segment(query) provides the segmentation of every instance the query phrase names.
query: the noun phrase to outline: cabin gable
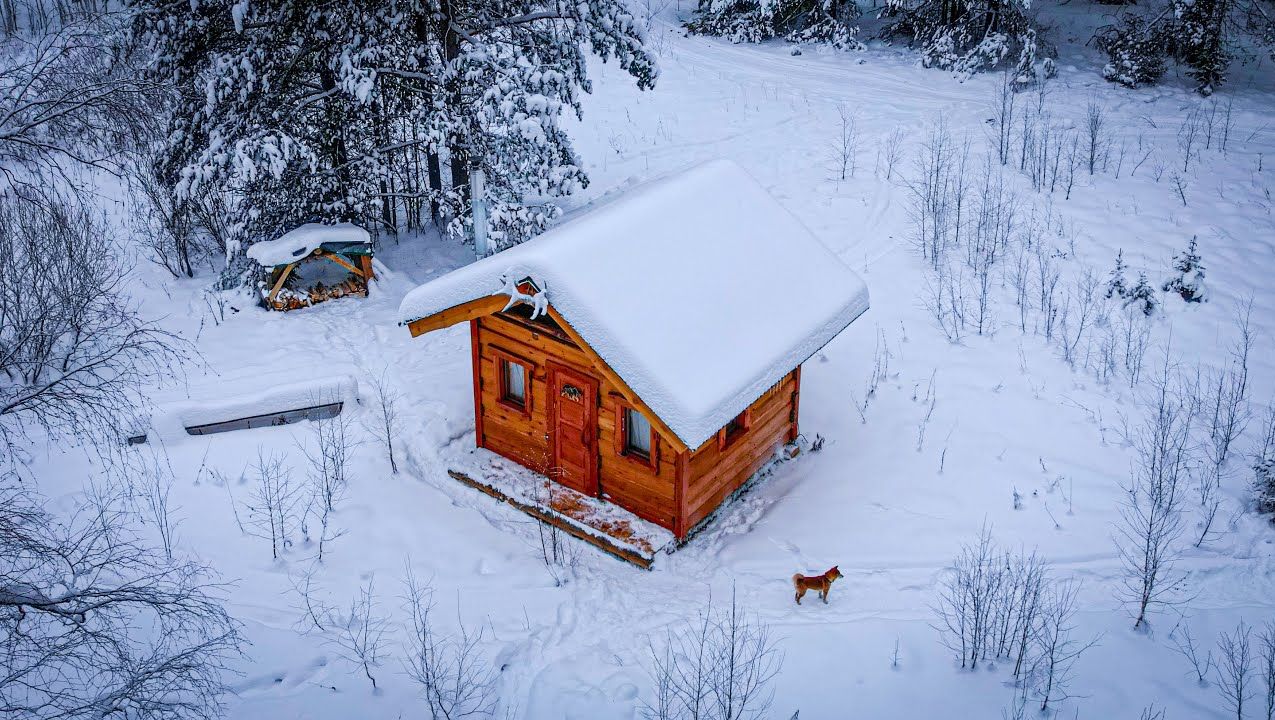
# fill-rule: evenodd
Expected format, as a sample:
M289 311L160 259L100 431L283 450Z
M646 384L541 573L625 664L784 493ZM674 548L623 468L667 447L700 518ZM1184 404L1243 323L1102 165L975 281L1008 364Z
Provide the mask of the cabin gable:
M473 349L477 445L552 478L559 473L553 461L554 446L552 374L556 366L593 378L598 383L589 445L597 458L597 492L601 497L667 529L675 530L678 516L675 495L678 454L671 439L656 429L650 461L637 462L617 445L619 408L634 406L626 399L627 392L595 369L590 354L566 336L556 321L532 320L527 312L513 308L470 320ZM524 362L528 367L525 408L513 407L501 397L501 362Z

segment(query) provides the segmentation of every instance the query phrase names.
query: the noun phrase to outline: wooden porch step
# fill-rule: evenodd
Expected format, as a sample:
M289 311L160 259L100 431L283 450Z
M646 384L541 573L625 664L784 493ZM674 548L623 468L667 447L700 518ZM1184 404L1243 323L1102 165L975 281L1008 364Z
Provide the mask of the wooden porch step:
M447 471L451 477L523 512L532 517L555 527L613 556L643 569L650 569L658 552L674 547L671 534L604 501L589 497L524 469L517 475L534 475L534 479L521 476L513 483L475 477L476 473L451 468ZM529 492L527 485L529 480L539 486Z

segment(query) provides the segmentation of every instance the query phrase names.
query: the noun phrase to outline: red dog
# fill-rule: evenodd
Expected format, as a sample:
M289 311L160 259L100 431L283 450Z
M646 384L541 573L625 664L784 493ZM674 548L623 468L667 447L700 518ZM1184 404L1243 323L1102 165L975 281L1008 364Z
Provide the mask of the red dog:
M834 566L822 575L812 576L805 576L797 573L792 578L795 589L795 603L800 604L803 597L808 590L817 590L826 605L828 596L832 583L843 576L839 571L838 567Z

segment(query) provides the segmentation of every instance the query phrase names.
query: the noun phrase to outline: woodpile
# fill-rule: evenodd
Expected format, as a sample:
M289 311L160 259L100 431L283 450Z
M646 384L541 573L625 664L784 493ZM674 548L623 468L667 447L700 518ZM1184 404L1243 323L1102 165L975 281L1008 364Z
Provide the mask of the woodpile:
M366 297L368 292L366 284L356 277L351 277L340 283L333 285L326 285L319 283L310 288L300 290L284 289L277 293L273 299L268 301L269 306L274 310L285 311L303 308L328 300L349 296Z

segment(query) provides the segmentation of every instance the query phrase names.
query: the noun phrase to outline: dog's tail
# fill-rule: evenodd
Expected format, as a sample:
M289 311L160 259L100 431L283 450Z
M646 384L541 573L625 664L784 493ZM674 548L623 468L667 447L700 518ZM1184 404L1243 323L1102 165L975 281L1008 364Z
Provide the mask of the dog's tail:
M795 574L792 576L792 580L794 587L799 587L800 581L803 576L800 574Z

